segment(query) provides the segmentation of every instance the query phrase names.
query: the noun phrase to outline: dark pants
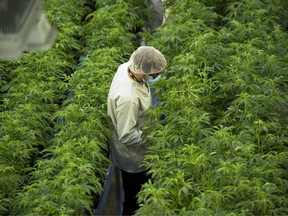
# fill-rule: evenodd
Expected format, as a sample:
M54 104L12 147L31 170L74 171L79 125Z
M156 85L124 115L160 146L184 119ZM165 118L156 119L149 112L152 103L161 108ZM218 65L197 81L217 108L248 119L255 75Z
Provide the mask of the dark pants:
M125 171L121 170L122 176L123 187L124 191L125 199L123 206L123 215L133 215L133 213L140 207L137 203L137 197L136 197L138 193L141 189L142 184L143 184L147 182L149 178L146 171L138 173L129 173Z

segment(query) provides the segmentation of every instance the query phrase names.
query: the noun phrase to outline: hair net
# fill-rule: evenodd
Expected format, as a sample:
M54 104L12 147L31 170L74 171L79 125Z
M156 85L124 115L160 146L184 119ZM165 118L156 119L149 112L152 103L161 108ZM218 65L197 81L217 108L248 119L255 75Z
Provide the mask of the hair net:
M164 69L167 63L165 58L163 54L158 50L151 46L140 46L138 49L133 52L131 56L129 61L130 63L129 67L134 73L139 74L149 74L158 73Z

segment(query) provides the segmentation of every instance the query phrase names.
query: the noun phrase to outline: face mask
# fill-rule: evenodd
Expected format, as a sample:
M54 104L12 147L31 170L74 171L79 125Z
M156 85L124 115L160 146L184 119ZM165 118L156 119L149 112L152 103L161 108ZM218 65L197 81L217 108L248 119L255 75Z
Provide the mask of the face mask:
M158 82L160 80L161 76L162 75L159 75L155 78L154 78L151 76L150 75L148 80L142 80L145 82L149 84L154 84Z

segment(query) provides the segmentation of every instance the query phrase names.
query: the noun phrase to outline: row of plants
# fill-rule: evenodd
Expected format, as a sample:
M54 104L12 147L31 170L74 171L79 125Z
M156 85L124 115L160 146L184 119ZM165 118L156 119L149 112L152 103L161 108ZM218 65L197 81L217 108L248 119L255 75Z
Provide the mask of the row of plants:
M106 142L110 135L111 130L107 113L106 102L111 80L120 63L126 61L135 48L134 44L135 38L133 31L139 25L143 23L136 14L133 5L121 0L100 2L95 5L96 10L87 15L81 24L81 30L78 37L81 47L82 56L77 67L73 73L65 78L65 89L70 89L61 107L49 119L54 121L54 133L49 142L49 146L43 150L44 157L37 160L30 175L30 182L18 194L13 203L15 214L36 215L57 215L62 214L74 215L93 214L93 210L97 207L99 197L102 193L105 176L110 162L108 158ZM52 14L57 6L51 6ZM70 6L70 0L64 3Z
M288 211L287 178L288 151L287 122L287 67L287 23L282 19L285 15L283 7L288 5L285 1L234 1L208 0L198 1L176 0L168 2L172 9L166 22L151 36L147 31L143 34L148 40L148 45L158 46L167 58L169 63L164 78L155 86L161 102L150 112L151 118L146 125L147 130L146 137L149 144L150 153L146 158L145 164L152 176L152 180L144 186L138 196L141 206L136 215L257 215L286 215ZM166 119L159 120L164 113Z
M57 7L58 12L49 10L54 14L47 14L54 26L58 28L58 36L53 47L49 51L24 53L21 58L11 61L1 62L1 119L0 124L1 130L0 141L1 145L0 158L0 192L0 215L20 213L14 203L16 198L21 191L23 186L30 183L30 175L36 160L42 156L41 151L47 147L54 131L54 124L51 120L53 115L58 109L68 90L65 84L67 76L71 74L75 67L74 53L80 50L79 42L74 38L79 30L80 18L83 8L78 1L73 1L70 6L62 7ZM57 1L43 1L43 7L50 7L57 4ZM60 14L64 12L72 15L56 19L55 14Z

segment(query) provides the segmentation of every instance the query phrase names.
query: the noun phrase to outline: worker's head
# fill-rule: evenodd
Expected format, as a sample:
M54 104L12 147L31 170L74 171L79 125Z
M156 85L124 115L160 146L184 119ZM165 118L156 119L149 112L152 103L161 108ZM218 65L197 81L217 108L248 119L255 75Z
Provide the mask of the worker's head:
M140 46L137 50L133 52L130 58L129 63L130 61L129 67L132 72L133 70L133 73L143 75L155 77L156 75L161 73L161 72L165 67L167 63L165 58L163 54L158 50L151 46Z

